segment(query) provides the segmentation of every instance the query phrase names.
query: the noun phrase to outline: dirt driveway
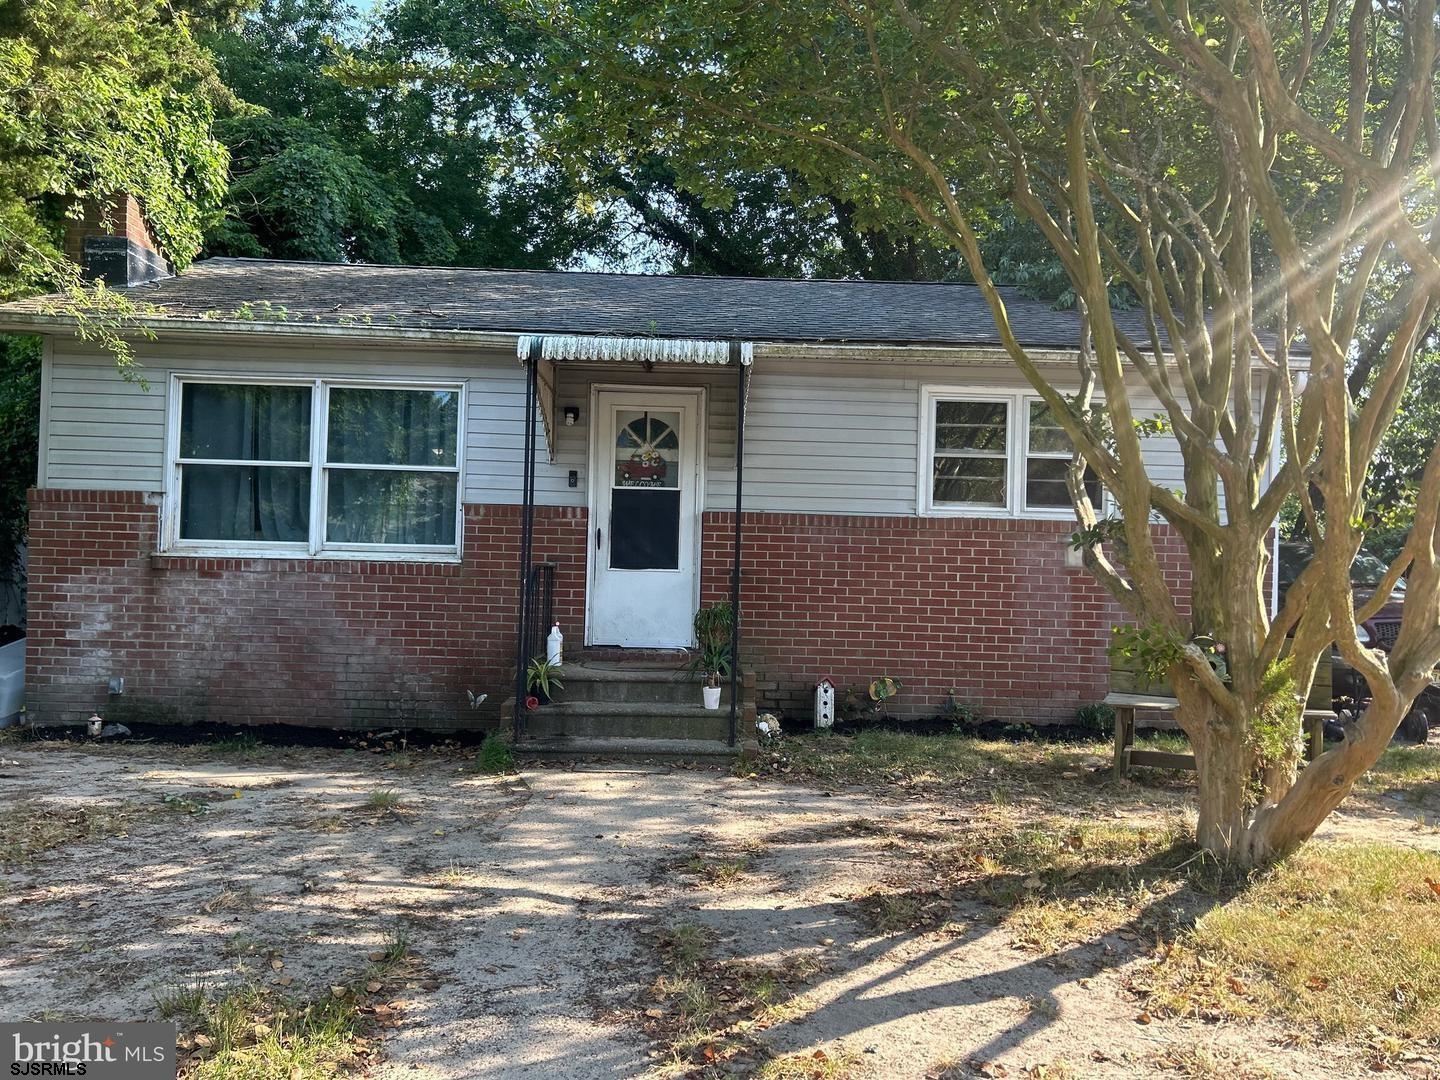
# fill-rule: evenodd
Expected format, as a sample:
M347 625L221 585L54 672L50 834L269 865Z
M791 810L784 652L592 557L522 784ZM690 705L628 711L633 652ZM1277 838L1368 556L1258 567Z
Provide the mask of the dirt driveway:
M1177 1020L1138 1024L1128 978L1147 946L1126 933L1052 955L1027 953L977 905L957 897L943 933L876 931L856 903L890 873L895 829L963 818L963 808L733 777L720 771L631 766L533 769L508 777L479 776L459 757L303 750L238 760L156 746L97 751L0 745L0 772L9 841L0 915L0 1018L145 1018L186 987L257 984L321 996L399 942L410 959L404 980L382 990L383 1040L367 1071L376 1077L620 1077L666 1067L665 1008L648 1007L675 951L702 941L708 956L786 985L786 1003L754 1026L754 1050L716 1067L747 1075L778 1054L806 1064L774 1076L1067 1076L1208 1075L1185 1064L1211 1062L1225 1075L1337 1076L1362 1071L1341 1049L1305 1048L1264 1024L1211 1026ZM23 836L59 827L62 836L26 851Z

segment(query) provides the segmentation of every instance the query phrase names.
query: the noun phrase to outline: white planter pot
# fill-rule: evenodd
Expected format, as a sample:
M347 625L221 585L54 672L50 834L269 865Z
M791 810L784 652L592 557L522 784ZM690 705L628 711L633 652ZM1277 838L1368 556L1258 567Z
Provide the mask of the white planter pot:
M718 710L720 706L721 687L715 687L703 686L702 691L704 708L711 710Z

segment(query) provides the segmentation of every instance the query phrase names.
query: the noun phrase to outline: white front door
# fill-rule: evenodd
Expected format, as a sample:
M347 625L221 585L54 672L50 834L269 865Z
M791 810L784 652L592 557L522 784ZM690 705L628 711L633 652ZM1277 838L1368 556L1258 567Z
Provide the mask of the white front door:
M693 616L699 602L699 521L701 470L699 429L703 400L701 391L606 391L596 393L591 458L589 644L637 647L687 647L693 644Z

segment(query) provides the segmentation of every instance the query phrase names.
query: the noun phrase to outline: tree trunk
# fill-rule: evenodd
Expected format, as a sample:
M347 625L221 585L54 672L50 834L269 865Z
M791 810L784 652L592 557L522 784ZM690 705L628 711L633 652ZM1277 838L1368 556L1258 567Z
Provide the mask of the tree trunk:
M1198 807L1197 840L1200 846L1225 861L1233 861L1244 848L1248 821L1248 797L1249 779L1253 766L1253 754L1242 738L1227 725L1212 706L1197 722L1192 715L1180 717L1182 726L1189 735L1195 755L1198 777Z
M1281 800L1258 811L1250 827L1243 862L1247 865L1257 865L1289 854L1306 841L1349 792L1354 783L1383 753L1409 704L1402 698L1394 710L1380 710L1373 703L1350 730L1345 741L1322 755L1300 772L1294 784Z

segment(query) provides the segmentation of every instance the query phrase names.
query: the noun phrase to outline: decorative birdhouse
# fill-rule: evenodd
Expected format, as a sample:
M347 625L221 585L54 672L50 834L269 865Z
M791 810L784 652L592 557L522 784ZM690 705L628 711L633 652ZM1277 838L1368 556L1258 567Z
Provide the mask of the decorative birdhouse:
M822 679L817 685L815 692L815 729L828 729L833 726L835 719L836 693L833 683L828 679Z

